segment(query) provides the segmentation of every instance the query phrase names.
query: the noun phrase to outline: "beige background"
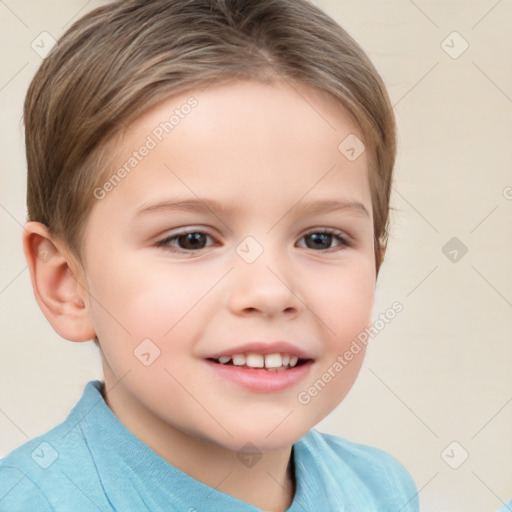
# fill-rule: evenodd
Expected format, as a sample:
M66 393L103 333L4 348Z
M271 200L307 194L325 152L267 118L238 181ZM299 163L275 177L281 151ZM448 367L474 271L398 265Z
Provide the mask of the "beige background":
M345 401L317 427L321 430L383 448L397 457L408 469L417 483L423 512L471 512L494 511L512 495L512 187L512 1L316 0L316 4L333 16L365 49L388 85L401 133L393 199L393 228L389 250L378 284L375 314L385 311L396 299L404 305L404 310L373 339L358 381ZM21 114L25 91L41 60L30 44L43 30L58 38L71 20L99 5L98 1L74 0L61 1L5 0L0 2L1 69L0 73L1 151L0 230L2 253L0 272L0 323L2 330L0 369L0 456L62 421L80 396L86 381L102 377L95 345L66 342L55 333L35 303L21 245L22 226L26 217L25 196L26 181ZM454 263L441 250L452 237L457 237L469 250ZM469 457L458 469L452 469L440 454L454 441L444 456L454 467L467 450ZM466 42L470 45L457 59Z

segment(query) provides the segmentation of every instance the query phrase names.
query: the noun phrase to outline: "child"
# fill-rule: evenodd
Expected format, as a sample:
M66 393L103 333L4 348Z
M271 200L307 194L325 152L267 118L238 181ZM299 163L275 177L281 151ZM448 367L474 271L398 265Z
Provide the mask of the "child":
M332 19L306 0L128 0L99 7L75 23L45 60L28 89L24 113L28 167L28 219L22 239L37 302L58 335L75 342L95 340L102 358L104 381L91 381L64 422L11 452L0 463L0 511L300 511L418 511L417 489L406 470L387 452L317 432L314 427L347 395L358 373L366 349L360 335L370 323L376 279L385 252L390 191L395 152L395 125L389 99L379 75L359 46Z

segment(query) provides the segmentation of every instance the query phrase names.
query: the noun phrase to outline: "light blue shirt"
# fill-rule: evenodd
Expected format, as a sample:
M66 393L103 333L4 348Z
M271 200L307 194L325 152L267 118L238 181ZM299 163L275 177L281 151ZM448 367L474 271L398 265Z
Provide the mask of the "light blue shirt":
M511 500L503 506L499 511L500 512L511 512L512 510L512 500Z
M0 460L0 512L147 512L257 512L257 508L200 482L168 463L133 434L117 418L101 396L102 382L97 380L88 382L80 399L63 422L47 432L25 443ZM348 441L332 435L323 434L313 429L293 445L296 483L296 493L288 512L419 512L418 493L410 476L398 461L382 450Z

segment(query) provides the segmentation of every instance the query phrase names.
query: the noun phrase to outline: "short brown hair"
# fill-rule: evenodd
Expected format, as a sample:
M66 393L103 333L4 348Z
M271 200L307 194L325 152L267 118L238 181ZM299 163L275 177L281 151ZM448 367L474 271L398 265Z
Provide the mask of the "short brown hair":
M359 125L369 157L369 176L374 216L375 258L378 273L387 242L389 202L396 148L395 121L388 95L379 74L359 45L331 18L307 0L129 0L114 2L91 11L72 25L40 67L29 87L24 106L24 116L28 177L27 204L29 220L44 223L53 237L65 243L78 260L82 262L82 236L88 215L96 199L92 191L103 182L108 170L105 150L107 143L141 112L165 98L203 84L239 78L267 81L277 77L300 82L332 95L350 111Z

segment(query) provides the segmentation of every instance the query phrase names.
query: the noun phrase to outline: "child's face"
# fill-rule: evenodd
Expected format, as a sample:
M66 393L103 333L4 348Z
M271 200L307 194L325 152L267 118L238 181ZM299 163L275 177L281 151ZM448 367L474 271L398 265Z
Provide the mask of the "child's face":
M229 85L194 90L162 102L137 118L115 149L115 172L128 162L126 176L106 193L95 191L98 199L88 221L85 237L85 303L105 356L105 377L110 405L119 416L142 430L158 424L167 434L182 433L236 450L250 441L262 451L288 447L321 420L343 399L355 380L363 358L364 349L335 371L336 358L344 355L357 335L370 324L375 286L375 270L372 214L366 152L351 162L337 147L350 134L362 135L345 110L333 102L321 98L307 88L278 83L235 82ZM266 346L284 340L290 347L270 347L270 353L301 353L310 359L306 365L278 372L238 368L213 362L207 358L251 352L264 353ZM190 200L199 204L185 209L159 208L139 214L152 204ZM325 201L361 203L355 207L316 209L312 205ZM173 128L167 134L161 125L174 113ZM310 203L307 210L294 209L300 201ZM326 230L338 232L350 245L344 243ZM245 345L255 341L262 345L246 351ZM320 379L319 392L307 391ZM230 210L217 210L214 202ZM186 238L179 233L197 233ZM167 246L156 245L169 238ZM321 376L330 369L331 378Z

